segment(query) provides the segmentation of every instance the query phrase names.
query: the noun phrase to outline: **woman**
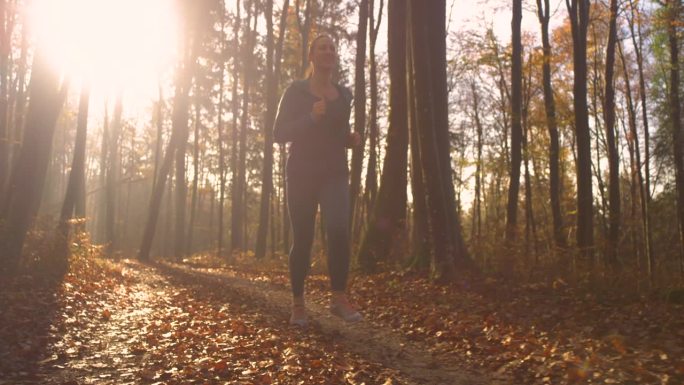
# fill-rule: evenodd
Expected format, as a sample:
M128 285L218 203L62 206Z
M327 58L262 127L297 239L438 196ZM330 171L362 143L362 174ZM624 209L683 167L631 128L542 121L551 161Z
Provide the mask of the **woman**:
M286 169L287 200L294 240L289 257L290 274L293 300L290 324L305 327L307 320L304 298L304 282L309 270L317 208L320 203L328 240L328 266L332 293L329 311L349 322L361 320L361 315L350 303L345 293L350 262L349 227L349 192L346 148L360 143L360 135L350 131L349 119L352 96L350 91L332 82L332 76L337 60L335 45L330 36L320 35L311 42L308 53L309 69L307 78L295 82L288 87L281 98L274 126L274 138L277 143L291 142Z

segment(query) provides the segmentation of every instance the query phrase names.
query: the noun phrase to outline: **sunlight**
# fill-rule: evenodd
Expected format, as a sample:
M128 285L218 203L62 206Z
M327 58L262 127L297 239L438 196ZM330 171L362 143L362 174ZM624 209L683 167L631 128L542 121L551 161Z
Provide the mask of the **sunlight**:
M176 18L173 0L36 0L30 12L31 27L38 44L45 50L53 65L75 83L88 79L96 93L111 95L122 90L128 98L128 102L140 102L155 94L159 76L173 67L177 41Z

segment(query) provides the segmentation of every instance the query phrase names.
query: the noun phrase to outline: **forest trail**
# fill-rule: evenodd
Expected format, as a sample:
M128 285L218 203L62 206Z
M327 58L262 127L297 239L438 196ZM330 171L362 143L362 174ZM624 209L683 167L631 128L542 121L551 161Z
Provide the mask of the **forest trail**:
M307 301L311 319L310 327L303 329L288 325L290 298L286 268L282 260L256 261L249 256L230 265L214 260L190 259L181 264L162 262L147 265L134 260L115 261L96 257L76 257L69 272L60 282L41 281L34 276L21 276L0 287L0 385L45 384L49 385L120 384L347 384L351 385L450 384L558 384L592 383L623 384L684 384L684 306L657 301L591 295L558 282L551 285L508 285L497 280L465 281L438 287L417 273L397 272L351 277L350 294L365 316L363 323L347 324L327 313L328 280L324 274L312 274L307 281ZM314 261L314 273L325 269Z
M331 339L344 350L396 372L401 384L486 384L509 383L502 377L497 379L474 371L469 372L463 368L442 360L431 352L428 346L407 339L389 328L377 325L367 320L351 324L329 314L325 298L308 298L307 307L310 319L310 325L304 332L316 333ZM281 320L288 320L291 295L288 291L271 284L242 278L225 271L209 271L194 269L184 265L162 265L163 271L178 279L186 280L218 290L231 291L239 298L265 313L276 315Z
M200 270L177 264L144 265L136 261L125 260L116 263L107 262L105 267L92 265L87 272L89 279L68 275L57 295L46 293L31 300L44 304L52 298L62 298L51 303L50 312L26 305L27 324L39 318L42 326L22 335L14 330L0 330L0 336L8 340L4 348L0 347L0 384L164 384L196 383L205 384L299 384L493 384L494 380L433 358L426 346L407 340L393 331L367 321L348 325L328 314L324 306L318 303L310 303L311 325L304 330L287 325L290 293L275 285L230 275L226 272Z

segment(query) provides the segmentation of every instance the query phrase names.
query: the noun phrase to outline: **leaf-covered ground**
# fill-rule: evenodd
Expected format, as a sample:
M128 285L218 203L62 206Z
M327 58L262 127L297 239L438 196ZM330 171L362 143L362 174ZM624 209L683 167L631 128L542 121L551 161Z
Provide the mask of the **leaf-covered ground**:
M313 323L304 331L287 325L288 299L287 273L282 262L225 266L212 260L193 260L189 263L144 265L130 260L114 262L93 257L76 259L63 281L55 282L22 276L4 284L0 292L0 384L382 384L562 384L567 383L684 384L684 308L654 300L632 301L587 295L563 285L512 286L491 280L437 287L418 274L392 273L353 277L351 291L366 319L360 324L347 325L326 314L327 280L323 275L312 275L307 290Z

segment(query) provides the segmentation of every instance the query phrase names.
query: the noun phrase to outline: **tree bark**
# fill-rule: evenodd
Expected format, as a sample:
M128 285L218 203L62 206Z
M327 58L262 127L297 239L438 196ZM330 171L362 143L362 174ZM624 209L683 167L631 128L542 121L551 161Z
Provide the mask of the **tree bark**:
M511 98L512 119L511 130L511 167L509 177L506 229L505 235L506 247L504 259L504 274L511 275L513 268L513 259L517 228L518 197L520 186L520 170L522 158L521 148L522 140L522 124L521 120L522 100L522 55L521 32L522 10L522 0L513 0L512 36Z
M359 7L359 19L357 33L355 64L354 97L354 131L359 133L362 139L360 144L352 150L352 155L350 175L350 229L354 229L357 221L357 199L359 195L361 187L361 177L365 144L366 108L366 88L365 77L366 45L368 21L369 0L360 0Z
M573 100L577 154L577 244L579 251L579 262L588 269L592 269L594 254L593 201L592 186L591 153L591 139L588 121L587 92L587 65L586 61L587 45L587 31L589 20L590 0L565 0L570 16L573 44L573 71L574 75L573 94Z
M617 38L617 13L618 11L617 0L610 0L610 13L608 41L606 51L605 85L603 109L608 152L609 170L609 232L606 247L606 257L608 265L615 270L618 266L618 244L620 232L620 225L621 209L620 201L619 158L615 135L615 94L613 82L614 77L615 57L615 50Z
M684 134L682 133L681 112L681 108L679 90L680 83L679 76L679 46L678 29L680 14L681 4L679 0L669 0L666 2L667 10L667 29L669 45L670 59L670 74L669 97L670 120L672 125L673 148L677 198L678 220L679 224L680 258L680 274L684 276ZM654 282L654 261L649 260L649 275L652 285Z
M265 14L267 24L267 40L266 89L267 108L264 119L264 156L262 174L262 188L260 200L259 226L257 232L257 239L255 251L255 256L262 259L265 255L269 223L269 210L271 203L271 197L273 193L273 164L274 160L272 128L275 120L275 112L277 108L278 86L280 78L280 66L289 4L289 0L284 0L281 10L278 41L276 46L274 40L273 21L272 17L273 9L273 0L267 0Z
M376 21L374 8L375 0L369 0L369 23L370 27L369 34L370 45L369 50L370 93L369 130L369 155L366 173L365 190L365 209L369 216L373 208L375 202L378 186L377 176L378 158L378 143L379 131L377 119L378 111L378 92L377 63L375 55L375 49L379 30L382 19L384 1L380 0L378 16Z
M39 208L49 162L56 122L67 94L68 82L64 81L60 87L58 74L54 72L43 52L39 51L34 54L31 82L29 86L30 102L28 108L23 143L15 166L10 177L3 208L0 214L0 222L4 223L0 230L0 269L7 273L15 272L19 262L26 234Z
M81 188L85 181L85 169L87 126L89 103L89 87L86 83L82 85L80 98L73 158L66 191L56 231L56 253L59 257L58 263L64 272L68 266L68 242L70 226L69 221L72 217L77 206L78 200L86 198L80 196L83 192Z
M119 143L119 138L121 130L122 118L122 96L120 92L116 99L114 113L108 137L106 178L105 179L105 211L106 215L105 220L105 242L107 245L107 251L112 252L118 248L117 241L116 221L117 205L117 195L118 185L120 178Z
M551 48L549 36L549 31L550 9L549 0L544 0L544 5L542 8L542 0L537 0L538 16L540 20L544 58L542 70L543 74L543 86L546 121L550 139L549 150L549 190L553 222L553 228L554 240L556 248L563 251L567 246L564 235L564 228L560 202L560 192L562 188L562 181L560 177L559 156L560 149L559 140L559 134L557 126L555 102L551 80L551 70L550 66L551 56Z
M359 260L364 271L374 271L378 261L388 260L393 246L398 243L406 228L407 182L407 154L409 138L408 129L406 75L406 0L396 0L388 3L388 49L390 84L390 107L389 126L387 134L387 145L380 186L369 224L359 251Z
M433 1L428 5L422 2L410 0L411 21L413 74L411 74L415 91L415 100L418 135L418 141L420 145L421 164L425 182L427 203L432 242L431 259L431 269L433 278L439 283L453 281L456 276L456 266L454 262L454 254L455 250L450 225L447 185L444 176L444 168L450 169L450 163L443 162L438 145L439 131L447 131L449 126L442 124L444 120L438 114L446 111L441 109L439 105L446 96L437 90L432 76L439 77L432 70L434 61L440 62L440 54L445 56L446 52L437 51L431 41L430 28L439 28L439 24L445 22L443 17L440 22L441 8L445 7L444 1Z

